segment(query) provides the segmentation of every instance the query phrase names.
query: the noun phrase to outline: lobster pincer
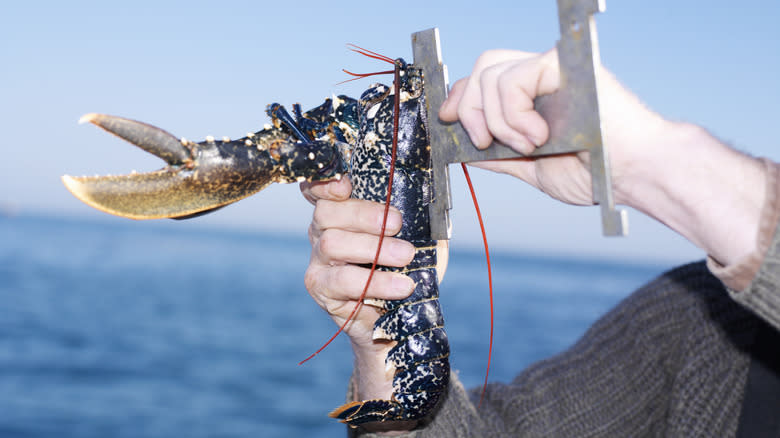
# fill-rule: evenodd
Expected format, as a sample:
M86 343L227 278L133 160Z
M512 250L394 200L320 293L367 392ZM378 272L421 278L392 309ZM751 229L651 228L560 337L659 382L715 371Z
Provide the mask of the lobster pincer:
M90 114L83 116L80 122L89 122L163 159L168 165L156 171L115 176L74 177L62 176L63 183L73 195L90 206L111 214L134 219L173 218L182 219L204 214L249 196L276 182L281 183L337 179L348 172L346 158L351 146L345 142L353 134L350 124L354 103L352 99L341 97L327 100L321 106L303 114L296 105L296 118L292 117L281 105L273 104L267 109L272 122L261 130L236 140L208 138L198 143L177 138L164 130L141 122L110 115ZM337 120L322 116L326 114L341 114L345 120Z

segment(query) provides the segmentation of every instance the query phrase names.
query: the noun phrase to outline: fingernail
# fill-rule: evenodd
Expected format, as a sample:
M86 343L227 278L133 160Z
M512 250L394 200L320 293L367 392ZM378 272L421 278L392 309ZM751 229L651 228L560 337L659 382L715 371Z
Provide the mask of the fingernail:
M449 112L450 101L449 98L446 98L440 107L439 112L439 117L442 118L442 116L447 117Z
M395 206L390 206L388 213L386 228L392 230L396 230L400 231L402 224L402 215L400 211Z
M527 135L527 140L534 146L541 146L544 142L542 138L536 135L529 135L531 134Z
M414 247L410 244L402 240L395 240L390 242L389 248L389 254L395 263L395 266L402 266L408 263L414 256Z
M392 287L394 292L398 293L399 297L407 297L412 293L416 286L415 282L409 277L405 275L401 274L397 274L393 276L392 283Z
M472 133L467 131L470 139L473 144L473 145L479 149L483 149L489 145L490 143L489 141L485 141L480 138L481 136L476 133Z
M535 149L535 144L528 138L524 136L518 136L515 140L508 144L512 149L525 155L530 155Z

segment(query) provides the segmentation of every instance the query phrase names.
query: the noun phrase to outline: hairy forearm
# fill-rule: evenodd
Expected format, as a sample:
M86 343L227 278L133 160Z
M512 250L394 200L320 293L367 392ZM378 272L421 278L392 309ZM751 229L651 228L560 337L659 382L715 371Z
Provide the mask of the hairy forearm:
M668 122L663 136L664 144L650 145L632 164L629 172L624 173L615 188L617 202L636 208L665 224L702 249L723 265L732 264L749 254L755 247L761 210L765 195L765 171L761 161L730 148L701 128L692 124Z

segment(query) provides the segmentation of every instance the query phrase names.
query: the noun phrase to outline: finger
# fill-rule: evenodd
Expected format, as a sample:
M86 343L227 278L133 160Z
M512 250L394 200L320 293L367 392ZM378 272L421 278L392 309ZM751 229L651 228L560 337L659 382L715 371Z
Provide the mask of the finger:
M308 291L320 305L331 313L327 301L354 301L360 297L368 280L370 269L365 268L354 265L326 266L318 265L311 265L305 275L305 284ZM388 300L399 300L408 297L414 289L415 285L414 280L403 274L384 271L375 271L366 293L366 297Z
M352 186L348 177L343 177L338 180L324 181L302 182L299 187L303 195L310 203L315 204L318 199L341 200L348 199L351 194Z
M468 82L468 77L459 80L454 83L449 92L448 96L442 104L439 112L439 116L442 121L449 122L453 122L458 120L457 111L458 105Z
M530 154L534 149L532 142L522 133L512 127L507 123L505 112L507 99L512 99L511 107L524 111L533 111L533 102L528 96L522 93L516 93L509 97L503 94L504 90L499 87L499 78L503 78L505 72L519 61L512 60L486 68L480 76L480 87L482 95L484 113L487 126L492 136L505 145L509 146L515 150L525 154Z
M548 140L549 130L547 123L534 108L534 99L539 96L552 93L558 89L560 81L560 76L557 59L557 53L554 49L527 61L514 63L508 68L500 72L496 79L496 88L500 101L501 118L509 129L517 135L521 136L535 146L540 146ZM506 139L494 133L499 139L510 141L515 137L510 136Z
M379 235L381 231L384 215L385 205L365 200L353 199L348 199L344 201L334 201L322 199L317 202L313 213L312 226L314 235L318 236L326 229L336 228L349 231ZM395 207L391 206L388 212L385 235L395 235L400 231L402 224L402 217L400 213Z
M469 77L458 106L457 115L472 142L477 148L484 149L492 143L492 137L483 110L483 99L481 87L481 76L483 71L491 66L511 60L525 59L534 55L524 52L505 50L492 50L484 53L478 58L472 73Z
M437 258L436 269L437 277L439 284L441 284L447 269L449 260L449 240L443 239L438 240L436 245L437 249L436 260Z
M467 81L457 108L457 117L473 144L479 149L483 149L492 143L492 137L487 126L483 109L481 90L479 86L479 75L472 74Z
M313 246L313 255L319 263L329 265L348 263L364 264L374 262L379 244L379 237L374 235L347 231L340 229L328 229L323 232ZM379 252L378 264L386 266L399 267L405 266L411 262L415 253L414 245L404 240L390 237L385 237L382 242L382 246Z

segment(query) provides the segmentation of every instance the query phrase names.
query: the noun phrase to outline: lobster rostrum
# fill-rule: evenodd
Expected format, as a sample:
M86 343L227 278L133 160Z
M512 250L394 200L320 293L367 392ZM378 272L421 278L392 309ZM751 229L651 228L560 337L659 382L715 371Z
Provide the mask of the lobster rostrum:
M431 413L449 383L449 347L438 300L437 259L436 241L431 240L427 205L432 198L431 162L421 71L399 59L387 60L395 64L395 87L373 84L357 101L345 96L328 99L320 106L304 113L296 103L291 116L280 104L269 105L267 112L273 123L238 140L208 138L198 143L176 138L162 129L136 121L110 115L88 114L80 121L92 123L163 159L168 165L154 172L112 176L79 177L63 176L64 185L79 199L91 206L111 214L136 219L168 218L183 219L205 214L256 193L274 182L282 183L336 179L349 172L353 187L352 197L390 203L402 212L403 222L398 237L409 241L417 248L414 260L400 271L413 279L417 285L410 297L399 301L365 300L366 304L378 307L382 313L375 325L373 338L396 342L385 362L395 368L392 399L355 401L336 409L331 415L352 426L370 422L420 419ZM371 269L399 270L375 265Z

